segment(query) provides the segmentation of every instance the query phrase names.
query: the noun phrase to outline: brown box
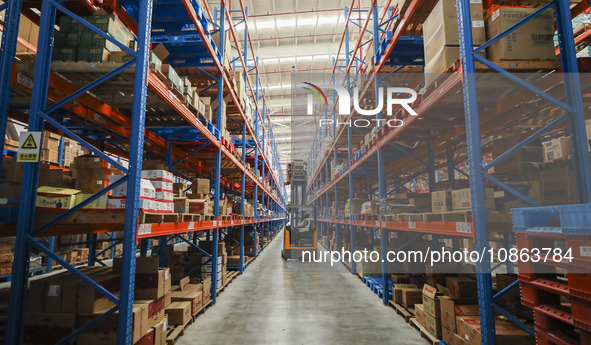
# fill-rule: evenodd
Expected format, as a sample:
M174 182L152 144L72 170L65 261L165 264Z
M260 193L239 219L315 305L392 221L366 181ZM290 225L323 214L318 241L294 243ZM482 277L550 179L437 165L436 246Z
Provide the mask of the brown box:
M464 276L446 276L446 286L450 293L450 296L456 298L468 298L477 297L477 282L474 280Z
M432 212L444 212L451 211L452 209L451 195L451 191L437 191L431 193L431 202Z
M153 326L154 334L154 345L166 345L167 334L168 320L167 316L165 315L163 320L161 321L157 324Z
M506 321L495 319L495 326L496 342L499 344L518 344L522 343L527 344L533 341L533 338L529 334ZM467 342L471 344L477 345L481 344L480 320L480 316L460 316L456 318L457 328L457 334Z
M135 279L135 296L139 299L158 299L162 297L167 293L171 291L171 278L169 268L161 269L156 273L137 273Z
M203 304L203 291L175 291L171 292L171 302L182 302L186 301L191 303L191 314L197 313L201 308Z
M119 312L117 311L93 327L88 331L79 336L78 343L83 344L109 345L116 344ZM134 303L133 307L132 330L132 340L135 345L150 329L146 324L148 307L147 304L138 304ZM79 314L79 324L83 325L89 322L108 311L111 308L106 308L93 313L83 314L85 313Z
M195 179L194 179L191 187L192 189L192 193L199 194L209 194L210 190L210 181L207 179L201 178L197 178Z
M403 289L408 289L410 288L415 289L417 288L416 284L394 284L393 287L393 301L398 304L402 304L402 293Z
M477 304L468 304L463 305L461 301L451 298L448 296L442 296L440 299L440 309L441 313L442 327L449 329L453 332L457 332L456 317L459 316L468 316L479 315L479 310ZM474 303L474 300L470 300L470 303Z
M168 317L168 321L170 325L183 325L189 321L192 317L191 310L192 307L190 302L172 302L165 310L165 312Z
M470 188L461 189L452 191L452 204L453 210L472 210L471 195ZM485 188L485 196L486 208L490 210L495 210L494 189L492 188Z
M422 290L422 298L423 308L425 312L435 318L440 319L440 301L439 297L441 295L435 287L425 284Z
M134 303L141 304L147 304L147 318L146 320L148 328L153 327L158 323L162 321L166 317L164 312L166 305L166 296L159 299L140 300L136 299Z
M62 292L63 296L68 298L62 298L61 305L61 312L68 313L95 313L100 310L114 306L112 302L92 287L79 279L68 279L62 282ZM110 267L92 267L92 269L85 271L86 275L114 295L119 296L119 291L121 278L120 274L113 272Z
M562 138L554 139L543 143L544 155L544 162L551 162L556 160L567 159L572 153L571 137L563 137Z
M183 214L185 213L189 213L189 199L185 197L174 197L174 212Z
M77 315L70 313L48 313L26 312L24 318L23 342L29 344L52 344L56 343L73 332L77 327Z
M441 318L439 317L435 317L426 312L424 312L424 321L423 325L431 334L440 339L441 339L442 329L441 322Z
M489 60L552 60L556 59L555 48L553 40L554 31L555 31L553 11L549 10L541 14L514 30L486 49ZM513 7L500 7L487 18L486 23L487 39L491 39L537 10L536 8Z
M402 305L406 307L409 307L422 302L422 290L420 289L413 288L409 288L407 289L403 289L402 292Z
M415 307L415 317L418 323L424 326L425 322L425 312L422 304L415 304L414 309Z

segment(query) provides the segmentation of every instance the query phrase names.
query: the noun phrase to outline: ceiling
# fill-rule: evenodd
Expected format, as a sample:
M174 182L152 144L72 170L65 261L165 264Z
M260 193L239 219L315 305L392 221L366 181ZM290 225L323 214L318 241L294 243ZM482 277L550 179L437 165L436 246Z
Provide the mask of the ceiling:
M242 0L248 11L249 18L248 23L249 32L258 61L261 83L265 89L265 95L279 149L279 158L284 169L291 158L307 159L306 155L295 156L299 153L292 152L292 142L298 141L311 142L310 134L297 135L297 138L292 138L291 119L291 72L331 73L334 59L338 52L345 25L345 6L351 6L351 0L320 1L316 0L273 1L263 0ZM352 45L357 42L359 29L351 24L349 37ZM237 30L243 40L243 25L238 25ZM356 13L353 15L364 18L367 13ZM233 6L239 6L238 1L233 1ZM254 77L251 73L251 81L254 85Z

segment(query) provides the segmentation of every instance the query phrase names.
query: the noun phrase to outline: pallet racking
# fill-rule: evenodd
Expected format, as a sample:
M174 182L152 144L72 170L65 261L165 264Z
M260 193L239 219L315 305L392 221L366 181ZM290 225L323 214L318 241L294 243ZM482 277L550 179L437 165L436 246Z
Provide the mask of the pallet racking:
M0 234L16 237L7 343L21 343L26 299L29 250L35 248L68 270L116 304L110 311L78 329L59 343L67 342L118 310L119 314L118 344L130 344L136 247L141 242L140 255L146 255L150 238L158 238L164 251L169 240L181 240L196 248L197 236L205 235L213 240L212 253L205 253L216 268L218 257L217 246L221 233L230 238L228 228L240 229L240 238L234 240L240 247L240 273L244 270L244 244L245 226L254 227L254 257L263 250L265 241L261 241L261 248L256 248L256 236L270 240L281 230L285 215L285 189L277 153L268 158L266 151L278 152L259 75L255 56L248 29L248 10L241 1L239 9L231 9L225 0L213 14L207 3L187 0L125 1L103 1L101 9L117 15L137 37L136 51L99 30L82 17L96 11L100 8L86 1L65 3L43 0L40 15L40 34L31 86L22 82L22 73L13 67L17 39L20 13L30 13L35 2L11 0L0 6L7 10L0 56L4 63L0 75L3 102L0 111L0 127L3 135L8 117L10 96L31 97L31 106L25 119L29 131L52 130L77 141L97 156L121 170L126 176L69 210L44 223L36 222L34 216L39 163L25 164L17 224L0 224ZM138 195L144 151L149 158L163 160L170 171L189 179L174 166L183 165L201 176L208 176L214 184L214 220L138 223ZM216 125L202 119L182 101L173 88L166 85L149 66L150 50L155 42L152 38L155 32L169 44L190 51L205 51L208 62L191 61L182 65L189 77L215 80L203 92L216 89L214 98L220 101L229 95L237 115L231 118L236 135L233 140L222 134L222 106L217 106ZM72 18L132 56L130 61L122 63L51 62L57 14ZM52 240L47 244L42 236L88 233L90 253L88 265L105 264L97 257L123 242L121 296L117 298L52 251ZM127 207L121 222L112 223L104 220L82 226L63 222L84 206L124 182L127 182ZM253 124L247 117L245 108L235 89L232 67L241 72L248 95L255 105ZM219 200L223 193L240 202L241 219L225 220L219 216ZM122 239L111 241L109 247L98 252L94 244L98 233L122 233ZM115 77L126 90L128 99L114 97L101 85ZM191 28L194 41L173 42L172 37L178 34L178 23ZM254 219L245 219L245 200L249 197L254 200ZM230 67L223 58L230 45L239 51ZM214 152L213 162L196 158L195 154L207 148ZM236 31L239 24L244 24L245 45L241 45ZM232 45L225 44L226 35L220 33L218 42L211 39L214 32L227 32ZM105 150L129 160L128 168ZM164 108L168 116L153 112L153 105ZM216 301L216 284L212 284L212 301ZM27 69L33 70L29 62L18 62ZM192 233L192 240L185 239L180 233ZM161 266L166 264L166 254L161 252ZM256 82L252 83L248 75L254 75ZM211 280L216 281L214 269ZM247 167L252 161L254 170ZM178 10L172 13L165 8Z
M590 169L581 90L587 90L590 86L578 77L578 68L571 19L589 7L588 1L582 1L571 7L568 1L559 0L544 2L537 11L477 48L473 43L468 0L457 0L461 63L426 92L413 106L419 116L407 118L394 114L394 118L405 118L405 124L397 128L378 127L375 137L354 154L352 143L359 137L350 126L332 127L331 142L325 152L319 152L323 135L318 127L310 158L308 187L309 198L320 210L318 227L328 240L333 235L338 246L341 233L350 233L350 252L355 251L356 233L363 231L373 233L380 238L382 259L386 255L389 233L394 231L417 235L396 249L402 249L424 234L431 234L434 243L443 238L453 239L454 248L458 248L458 240L462 238L474 239L477 252L489 247L489 230L504 228L505 243L513 243L510 215L492 214L486 210L484 190L485 183L495 185L531 205L539 206L526 196L489 174L488 170L554 127L569 129L572 135L573 159L577 167L576 177L580 203L589 203L589 183ZM388 1L381 14L376 1L372 1L368 10L355 9L359 4L354 1L345 11L347 20L337 56L341 57L343 45L345 59L334 60L333 72L344 72L344 86L350 91L354 83L361 87L362 95L372 95L372 85L378 88L383 80L378 73L417 72L414 66L400 64L388 67L392 52L402 43L404 36L416 36L426 16L435 5L436 1L408 0L393 8ZM355 186L369 186L380 206L378 210L384 211L387 196L404 188L405 183L426 175L430 192L436 190L437 169L447 168L450 181L454 180L454 172L469 176L472 205L470 219L463 221L430 221L410 219L392 221L382 219L366 220L346 219L339 213L338 202L343 190L352 205ZM481 138L492 131L491 120L496 121L495 126L510 126L508 116L532 112L524 108L513 109L526 95L518 92L498 106L482 111L479 107L476 71L493 71L532 93L561 110L561 116L551 122L536 126L527 138L490 162L484 163ZM513 30L550 8L554 8L559 41L560 65L531 61L527 63L496 61L491 62L476 54ZM477 264L478 301L480 309L482 344L496 344L493 311L499 313L532 335L533 330L495 303L498 299L517 286L518 281L493 296L491 273L498 265L491 267L490 257ZM436 105L445 101L461 89L465 119L465 130L461 121L439 123L436 114L429 114L433 125L417 121ZM525 70L557 70L565 78L563 83L550 82L536 87L510 73ZM405 134L421 138L423 147L408 149L396 144L394 140L401 138ZM359 38L353 50L349 46L349 25L359 27ZM360 46L372 46L376 65L364 61ZM342 171L330 178L329 169L336 168L338 157L345 157ZM365 71L370 73L366 83L360 83L356 74ZM335 203L334 217L328 215L330 199ZM387 281L386 263L382 263L382 281ZM337 120L336 109L328 109L328 117ZM469 169L468 174L457 167L467 161ZM465 148L466 153L454 155L454 147ZM346 123L356 117L353 112L340 121ZM388 305L388 292L382 293L383 303ZM576 39L580 42L588 35L588 30ZM444 163L435 164L435 157L443 157ZM461 144L446 145L458 137ZM362 169L366 171L367 179L359 178ZM350 267L352 274L357 274L354 261ZM364 41L365 32L370 32L371 39ZM513 273L513 267L508 263L506 271ZM359 13L359 20L352 19L354 13ZM393 164L386 164L386 158L394 160ZM396 170L396 164L405 168L406 173L401 169ZM556 90L562 90L562 96L556 96Z

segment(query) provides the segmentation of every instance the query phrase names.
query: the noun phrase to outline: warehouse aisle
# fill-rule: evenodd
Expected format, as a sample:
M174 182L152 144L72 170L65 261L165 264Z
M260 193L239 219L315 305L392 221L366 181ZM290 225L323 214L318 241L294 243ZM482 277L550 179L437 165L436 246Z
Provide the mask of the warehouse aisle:
M304 263L295 261L285 262L280 255L283 234L280 234L248 268L243 275L230 284L218 299L217 305L210 308L185 330L185 335L179 338L177 345L217 344L350 344L426 344L417 331L409 326L392 308L383 306L380 300L354 276L341 265L332 268L329 264Z

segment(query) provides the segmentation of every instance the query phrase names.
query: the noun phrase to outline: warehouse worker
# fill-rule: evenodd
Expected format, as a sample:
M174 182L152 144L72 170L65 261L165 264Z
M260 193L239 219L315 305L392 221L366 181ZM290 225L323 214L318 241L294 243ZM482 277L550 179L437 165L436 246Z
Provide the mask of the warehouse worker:
M304 214L303 219L300 224L295 229L297 234L296 239L296 245L302 237L309 232L312 225L312 222L308 213Z

